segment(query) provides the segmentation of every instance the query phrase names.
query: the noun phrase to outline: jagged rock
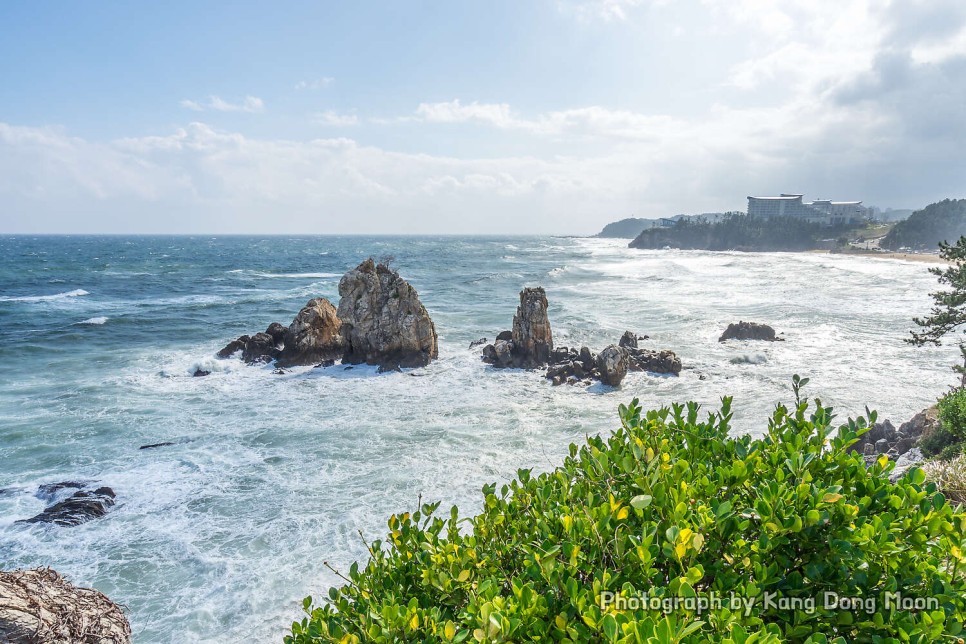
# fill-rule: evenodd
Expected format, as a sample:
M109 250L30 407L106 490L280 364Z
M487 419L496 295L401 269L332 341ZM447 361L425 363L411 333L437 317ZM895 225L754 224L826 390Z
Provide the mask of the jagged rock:
M99 591L75 587L52 569L34 569L0 573L0 642L14 644L129 644L131 640L131 628L121 608Z
M782 339L777 337L773 328L767 325L751 322L738 321L739 323L731 323L719 338L719 342L723 342L729 339L774 341Z
M369 258L343 276L339 284L340 302L337 314L342 321L345 344L343 363L352 364L363 363L384 366L415 367L424 366L438 357L437 335L431 318L419 299L416 290L393 270L381 263L377 265Z
M344 352L345 344L341 331L342 323L337 315L336 307L324 298L317 298L309 301L295 317L288 328L282 327L281 340L283 347L277 356L276 363L282 367L305 366L340 357Z
M520 294L520 304L514 317L512 331L513 351L523 366L530 367L541 366L549 363L553 345L552 334L547 311L548 303L544 289L540 287L523 289Z
M638 336L630 331L625 331L619 341L619 346L625 348L638 348Z
M625 349L628 353L630 369L636 371L644 371L654 373L679 375L682 369L682 363L680 359L674 352L667 350L656 351L645 349Z
M216 354L218 358L225 359L230 357L239 351L243 351L251 336L243 335L238 338L230 342Z
M279 350L277 345L273 337L267 333L262 332L250 337L242 351L242 358L247 364L270 363L277 357Z
M43 484L38 486L37 495L42 498L49 500L55 495L62 490L69 489L82 489L92 484L92 482L67 481L50 484Z
M281 345L285 340L285 335L288 330L285 326L278 322L272 322L264 332L271 336L276 345Z
M211 375L211 371L202 369L200 368L196 368L192 375L194 377L203 377Z
M513 339L512 331L502 331L496 336L495 341L509 341Z
M329 360L324 360L318 364L315 365L314 368L325 368L330 367L335 365L335 359L327 359Z
M592 353L588 347L582 346L579 352L579 358L581 362L586 369L592 369L596 364L596 355Z
M100 487L93 491L81 490L76 492L66 499L49 506L42 512L32 518L18 521L18 523L51 523L63 526L75 526L95 518L104 516L115 503L115 493L110 487Z
M625 348L614 345L610 345L602 350L597 357L597 367L599 371L601 382L611 386L618 386L627 374L628 368L628 354Z
M487 344L487 339L488 338L484 337L478 340L474 341L469 344L469 349L472 349L478 346L482 346Z

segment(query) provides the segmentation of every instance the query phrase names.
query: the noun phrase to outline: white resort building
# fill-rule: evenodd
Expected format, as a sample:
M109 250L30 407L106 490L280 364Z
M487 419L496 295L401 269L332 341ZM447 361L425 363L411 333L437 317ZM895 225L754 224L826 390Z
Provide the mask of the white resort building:
M858 223L868 218L869 214L868 209L862 205L862 201L835 201L820 199L809 202L803 202L803 194L782 194L778 196L748 196L747 215L761 218L784 217L800 218L815 223L826 225L837 225Z

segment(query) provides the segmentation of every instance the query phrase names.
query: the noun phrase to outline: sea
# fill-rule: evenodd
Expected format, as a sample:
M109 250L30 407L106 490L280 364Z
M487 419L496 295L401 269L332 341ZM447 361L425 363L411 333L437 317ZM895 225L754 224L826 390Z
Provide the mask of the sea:
M792 400L792 374L810 378L804 393L834 407L839 423L872 409L899 425L957 383L950 366L959 359L956 347L917 348L905 343L914 317L927 314L937 282L925 263L812 253L747 253L628 249L626 240L554 237L0 236L0 569L48 566L126 606L136 642L281 642L307 595L324 598L338 571L366 558L365 541L384 537L388 516L434 500L472 515L480 509L483 484L508 482L522 468L545 472L561 462L571 444L618 427L617 406L637 397L648 408L693 400L714 411L723 396L734 396L734 432L761 435L776 404ZM284 373L214 356L230 339L290 320L309 299L324 296L337 304L339 277L368 257L393 259L392 265L416 288L439 333L439 359L426 368L379 374L371 367L294 368ZM631 372L620 387L551 385L538 371L492 369L469 343L509 328L523 286L545 287L555 344L599 350L629 330L648 337L640 346L676 351L685 366L679 377ZM17 523L42 511L48 500L37 487L65 480L113 488L118 503L105 517L74 527ZM772 324L784 342L717 342L728 323L741 320ZM164 442L174 445L144 450L139 446Z

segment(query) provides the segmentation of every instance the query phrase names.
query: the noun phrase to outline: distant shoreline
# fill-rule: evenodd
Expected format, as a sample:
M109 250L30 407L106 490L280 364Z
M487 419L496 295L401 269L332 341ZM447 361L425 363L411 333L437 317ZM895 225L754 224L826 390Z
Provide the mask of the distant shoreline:
M884 252L857 250L858 251L840 250L833 251L818 249L804 252L819 254L844 255L870 258L875 259L889 259L911 261L924 263L941 264L949 264L949 262L941 257L937 254L929 253L918 253Z

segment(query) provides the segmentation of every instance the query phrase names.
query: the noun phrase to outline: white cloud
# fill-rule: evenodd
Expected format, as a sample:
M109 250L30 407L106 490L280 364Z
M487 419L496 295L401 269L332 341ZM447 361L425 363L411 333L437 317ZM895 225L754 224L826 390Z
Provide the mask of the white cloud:
M645 4L660 5L665 4L670 0L559 0L558 7L563 11L572 13L582 20L595 19L601 19L605 21L624 21L628 19L631 10Z
M464 105L457 99L449 102L431 103L421 103L416 110L416 118L434 123L456 123L472 121L477 121L490 124L499 127L511 127L516 126L516 120L511 116L509 105L505 104L470 103Z
M297 90L317 90L329 87L336 80L332 77L322 77L314 80L303 80L298 82L294 87Z
M359 119L357 115L353 114L341 114L333 110L327 110L313 115L313 121L321 125L330 126L353 126L359 124Z
M201 103L187 99L180 101L180 105L185 108L194 111L200 111L241 112L254 113L264 111L264 103L262 99L254 96L246 96L240 103L231 103L215 95L210 95L206 103Z

